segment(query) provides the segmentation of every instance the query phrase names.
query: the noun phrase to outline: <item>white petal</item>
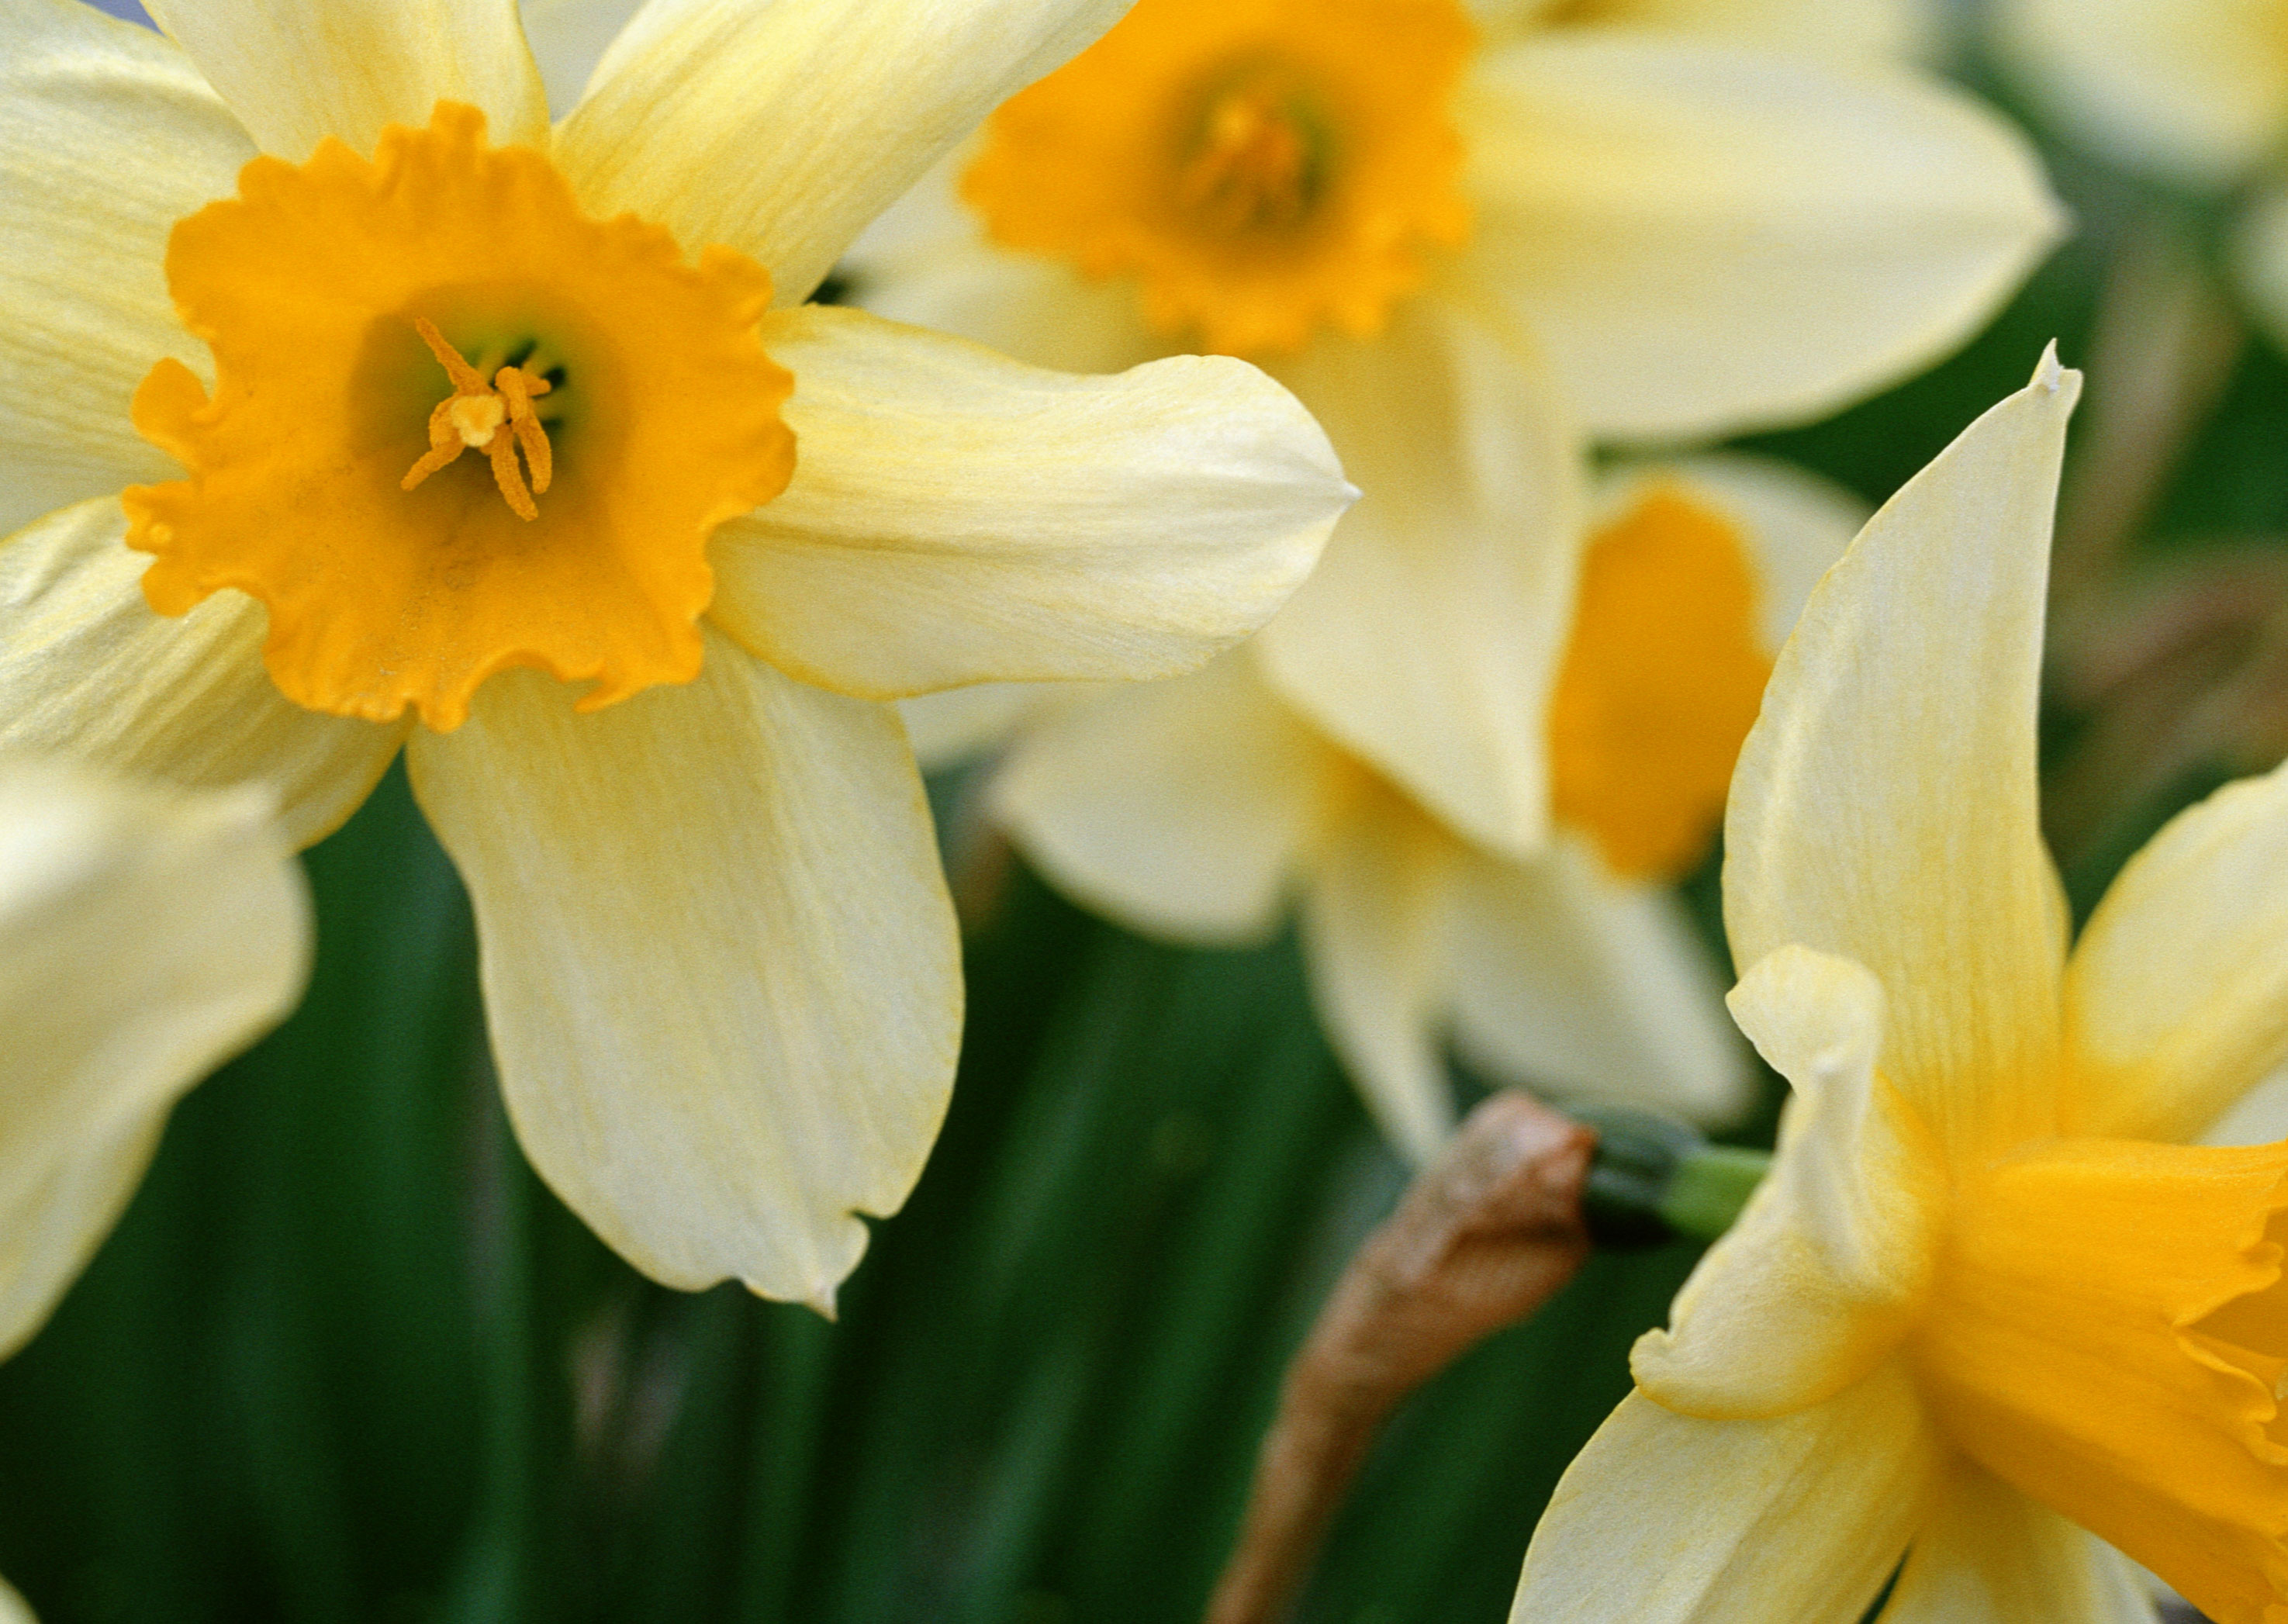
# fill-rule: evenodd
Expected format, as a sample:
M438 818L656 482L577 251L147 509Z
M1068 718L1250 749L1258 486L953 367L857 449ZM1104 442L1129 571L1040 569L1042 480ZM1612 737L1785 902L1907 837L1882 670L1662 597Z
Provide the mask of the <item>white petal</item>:
M193 793L113 781L76 768L15 762L0 767L0 1030L8 1035L0 1050L0 1358L30 1336L116 1219L147 1160L167 1112L187 1088L285 1014L307 973L310 918L300 872L272 817L273 797L258 788Z
M797 685L713 636L701 678L577 717L563 684L520 669L487 683L465 726L447 736L421 732L408 750L417 793L468 885L477 915L485 1001L504 1092L522 1145L544 1178L609 1244L656 1279L693 1290L732 1276L760 1294L826 1308L867 1242L857 1215L895 1212L917 1179L946 1106L958 1045L961 997L957 940L921 787L894 712Z
M1792 630L1813 589L1845 551L1871 513L1866 503L1839 486L1785 462L1737 452L1624 465L1600 493L1600 507L1609 511L1626 511L1633 493L1648 483L1668 480L1683 485L1692 498L1727 518L1745 543L1759 589L1758 623L1768 648L1775 656Z
M1364 497L1339 525L1319 568L1263 636L1267 669L1285 694L1348 747L1375 764L1472 840L1517 855L1537 849L1548 828L1547 710L1572 614L1586 504L1584 450L1536 353L1513 332L1449 301L1423 297L1400 306L1384 337L1370 345L1330 337L1279 370L1324 424Z
M1471 255L1478 278L1520 314L1546 347L1589 433L1625 438L1697 435L1821 416L1941 357L1982 325L2058 235L2062 220L2031 147L2009 124L1957 93L1898 72L1829 70L1773 54L1646 38L1551 35L1511 46L1490 58L1462 104L1481 214Z
M1958 1458L1915 1540L1879 1624L2160 1624L2155 1604L2127 1559L2057 1513L2022 1494L1969 1462Z
M1614 1101L1647 1106L1704 1122L1728 1122L1748 1104L1752 1078L1747 1054L1724 1010L1717 968L1671 889L1615 879L1579 839L1561 835L1544 857L1511 863L1472 852L1456 884L1449 946L1458 1049L1473 1066L1496 1079L1565 1100Z
M2271 155L2288 127L2288 51L2284 51L2278 11L2262 0L1998 0L1997 37L2012 63L2078 137L2117 162L2193 184L2223 185Z
M1260 941L1278 927L1296 865L1319 824L1332 775L1342 769L1336 752L1269 692L1243 649L1189 677L1112 690L1031 731L1015 745L991 788L994 814L1052 881L1085 905L1138 931L1181 941L1227 945Z
M1704 35L1720 40L1839 61L1917 58L1931 52L1943 30L1939 0L1599 0L1588 14L1596 23ZM1562 10L1569 0L1540 0L1542 11Z
M2264 777L2232 784L2173 820L2118 875L2076 945L2066 978L2067 1017L2074 1072L2065 1130L2077 1134L2181 1142L2197 1137L2288 1058L2288 896L2279 882L2288 868L2288 766Z
M1648 1333L1632 1352L1639 1386L1670 1408L1713 1418L1783 1414L1821 1401L1863 1379L1898 1346L1927 1283L1946 1188L1943 1166L1923 1129L1875 1072L1883 1031L1884 991L1863 967L1847 960L1787 947L1752 965L1728 1001L1743 1030L1792 1086L1773 1168L1732 1228L1712 1247L1674 1301L1668 1330Z
M1035 713L1057 708L1060 698L1079 699L1096 691L1095 685L1005 683L985 684L944 691L897 701L897 709L918 762L926 772L934 772L1001 747Z
M649 0L599 65L585 99L558 132L557 154L592 211L607 216L628 209L670 226L690 250L718 242L744 252L770 269L781 304L801 302L861 230L1005 99L1089 44L1128 8L1125 0Z
M147 10L166 33L181 45L264 151L298 162L330 135L368 154L385 124L425 126L439 99L470 104L486 113L493 142L547 146L548 119L544 89L522 35L515 0L147 0Z
M336 828L362 802L394 756L407 729L306 711L282 696L260 663L267 616L259 604L234 590L219 591L182 617L163 617L149 608L138 584L149 558L123 546L125 519L115 499L100 499L60 511L0 544L0 754L52 753L84 759L119 772L183 785L211 787L260 780L278 791L282 821L297 844L309 845Z
M1246 363L1222 357L1174 357L1112 378L1082 378L1023 367L971 345L843 309L812 307L772 318L765 340L798 381L784 414L799 447L794 481L781 497L716 533L714 620L756 653L810 682L866 698L888 699L980 681L1150 677L1191 669L1264 623L1308 572L1337 517L1352 498L1323 433L1287 392Z
M1304 890L1301 922L1310 989L1323 1026L1385 1135L1418 1168L1434 1160L1453 1130L1457 1109L1440 1046L1447 990L1440 947L1456 878L1455 843L1434 820L1388 786L1359 774L1349 803L1331 816Z
M577 103L595 67L610 44L641 5L641 0L522 0L522 25L546 91L550 112L560 117Z
M1705 1422L1669 1414L1639 1393L1625 1400L1565 1473L1533 1537L1510 1620L1517 1624L1858 1624L1906 1546L1942 1454L1904 1374L1892 1365L1819 1406L1772 1421Z
M1874 972L1890 999L1883 1070L1953 1143L1990 1133L2020 1140L2055 1130L2054 1050L2065 923L2062 895L2038 829L2035 733L2051 527L2063 438L2080 380L2047 357L2033 384L1986 413L1879 512L1814 594L1777 665L1735 773L1726 828L1726 917L1735 963L1750 963L1791 942L1855 960Z
M0 1624L36 1624L34 1615L15 1591L4 1581L0 1581Z
M251 142L179 51L150 31L107 18L77 0L4 0L0 13L8 46L0 70L0 535L56 508L140 480L173 477L172 460L134 433L127 412L133 391L156 360L171 355L210 374L204 350L175 319L162 263L174 221L233 189L238 169L255 154Z

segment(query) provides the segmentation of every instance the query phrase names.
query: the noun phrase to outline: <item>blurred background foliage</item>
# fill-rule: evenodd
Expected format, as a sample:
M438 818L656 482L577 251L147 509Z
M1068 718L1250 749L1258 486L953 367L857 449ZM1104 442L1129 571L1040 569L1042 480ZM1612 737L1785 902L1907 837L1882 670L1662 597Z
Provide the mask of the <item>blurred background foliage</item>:
M130 1214L42 1336L0 1372L0 1565L51 1624L166 1621L744 1620L758 1624L1100 1624L1195 1618L1223 1557L1283 1365L1341 1263L1402 1186L1312 1024L1292 941L1243 954L1172 950L1084 916L988 845L957 859L970 916L968 1036L951 1115L922 1184L846 1288L838 1324L727 1287L692 1296L651 1286L613 1256L536 1181L504 1129L480 1026L469 909L396 773L351 824L307 857L322 920L316 978L297 1016L189 1097ZM2224 776L2276 760L2284 708L2268 665L2288 564L2288 359L2205 305L2200 341L2162 360L2194 380L2180 404L2110 431L2156 464L2125 492L2076 471L2064 527L2094 562L2062 624L2051 744L2053 830L2079 909L2158 821ZM1625 1348L1662 1313L1695 1256L1680 1247L1597 1259L1537 1321L1494 1338L1411 1400L1387 1431L1333 1538L1301 1617L1318 1624L1504 1619L1526 1537L1560 1470L1626 1387ZM2093 404L2138 360L2137 298L2214 300L2215 204L2157 192L2048 145L2080 229L1977 341L1927 376L1825 424L1752 440L1879 501L2028 373L2046 340L2093 371ZM1958 75L2022 117L2026 111L1972 49ZM944 826L969 830L968 784L936 786ZM1714 939L1714 863L1689 888Z

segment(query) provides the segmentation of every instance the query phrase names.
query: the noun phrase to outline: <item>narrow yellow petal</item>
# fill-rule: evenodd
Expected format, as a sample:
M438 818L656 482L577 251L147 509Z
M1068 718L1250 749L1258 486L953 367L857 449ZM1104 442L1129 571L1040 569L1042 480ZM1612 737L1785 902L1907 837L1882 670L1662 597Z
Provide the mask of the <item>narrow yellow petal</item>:
M2160 1624L2146 1583L2126 1559L2057 1513L2005 1485L1969 1461L1958 1459L1951 1465L1930 1516L1919 1530L1880 1618L1880 1624Z
M1889 999L1882 1071L1950 1143L1994 1135L2006 1144L2055 1129L2057 1027L2065 923L2062 899L2038 827L2035 728L2052 518L2065 428L2080 381L2051 357L2030 386L1990 410L1879 512L1814 594L1779 661L1736 772L1726 830L1726 922L1736 962L1747 964L1791 942L1857 961L1874 973Z

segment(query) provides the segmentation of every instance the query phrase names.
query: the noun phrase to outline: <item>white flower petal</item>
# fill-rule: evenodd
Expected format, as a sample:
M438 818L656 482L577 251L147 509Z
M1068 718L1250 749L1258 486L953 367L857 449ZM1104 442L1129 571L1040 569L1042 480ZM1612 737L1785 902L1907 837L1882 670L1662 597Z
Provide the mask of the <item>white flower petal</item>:
M234 188L237 170L255 153L250 139L181 54L153 32L107 18L77 0L4 0L0 20L8 45L0 70L0 535L72 502L176 472L171 458L137 436L127 416L131 394L155 360L170 354L211 376L205 349L179 325L169 297L162 261L173 222Z
M1860 1381L1893 1353L1928 1281L1947 1176L1926 1131L1875 1071L1883 1034L1884 990L1861 964L1798 947L1783 947L1752 966L1728 1001L1743 1030L1792 1086L1774 1165L1732 1228L1711 1248L1674 1301L1668 1330L1647 1333L1631 1355L1639 1386L1670 1409L1718 1419L1782 1414L1820 1402Z
M191 792L116 782L63 765L13 762L0 767L0 1358L36 1330L127 1203L170 1108L194 1082L282 1017L298 995L307 971L310 925L301 874L272 818L273 798L259 788Z
M2278 12L2260 0L1998 0L1996 35L2012 63L2080 139L2119 162L2194 184L2223 185L2272 154L2288 128L2288 61Z
M657 1280L692 1290L733 1277L761 1294L827 1308L867 1243L860 1214L895 1212L918 1176L948 1100L960 1035L961 989L957 939L919 780L893 711L798 685L712 636L703 676L687 686L653 689L591 716L575 715L565 685L531 670L496 676L480 691L470 721L452 734L418 733L408 751L417 794L468 885L477 915L484 995L504 1092L522 1146L544 1177L609 1244Z
M897 701L896 707L918 762L926 772L935 772L998 748L1029 718L1045 709L1057 709L1060 698L1078 699L1095 691L1095 685L996 683L951 689Z
M2068 966L2065 993L2074 1085L2068 1094L2070 1133L2177 1142L2197 1138L2288 1058L2288 766L2229 786L2172 820L2122 869L2081 935Z
M2062 896L2038 829L2035 733L2051 527L2063 438L2080 379L2048 356L2032 385L1989 411L1884 506L1816 590L1780 658L1735 773L1726 828L1725 911L1735 962L1748 964L1791 942L1858 961L1873 972L1890 999L1883 1070L1952 1144L1991 1133L2013 1143L2055 1130L2054 1053L2065 926Z
M598 66L585 98L557 133L557 154L592 211L607 216L628 209L670 226L689 250L719 242L747 254L770 269L781 304L801 302L858 234L1001 102L1091 43L1128 8L1125 0L649 0Z
M1561 835L1543 857L1508 863L1472 851L1456 883L1448 945L1458 1050L1488 1076L1563 1100L1614 1101L1651 1107L1704 1122L1728 1122L1749 1101L1752 1075L1746 1051L1724 1012L1717 967L1670 888L1617 880L1581 840Z
M1942 32L1942 8L1936 0L1596 0L1589 14L1597 23L1704 35L1728 42L1839 61L1911 59L1931 53ZM1543 0L1545 10L1566 4L1566 0Z
M1309 986L1323 1026L1382 1130L1397 1150L1418 1168L1434 1161L1453 1130L1457 1106L1440 1048L1446 1001L1442 931L1456 879L1455 843L1428 816L1389 787L1359 773L1349 802L1331 815L1303 891L1301 919Z
M1364 496L1338 527L1319 568L1263 636L1266 669L1285 694L1341 741L1394 778L1470 839L1514 855L1533 852L1547 836L1548 819L1547 710L1573 610L1587 497L1583 449L1536 353L1513 333L1443 299L1420 297L1400 306L1384 337L1370 345L1330 337L1279 369L1324 425Z
M1331 774L1341 769L1337 753L1270 693L1242 649L1188 677L1113 690L1031 730L1016 743L991 788L994 816L1058 886L1097 911L1146 933L1188 942L1234 945L1262 940L1277 929L1296 867L1322 817Z
M234 590L218 591L181 618L151 611L138 583L150 559L124 547L125 517L115 499L98 499L55 513L0 544L0 754L47 753L83 759L127 774L184 785L214 787L253 780L271 784L282 801L281 820L296 844L306 846L335 829L361 803L393 757L408 725L384 725L306 710L282 696L260 662L267 616L259 604Z
M861 697L887 699L980 681L1153 677L1192 669L1262 624L1303 579L1351 495L1322 432L1287 392L1245 363L1221 357L1174 357L1112 378L1082 378L1023 367L972 345L844 309L813 307L773 317L765 339L798 382L784 413L799 448L793 482L781 497L719 530L711 545L719 584L711 616L751 649L806 680Z
M1942 1455L1904 1373L1894 1364L1816 1407L1770 1421L1709 1422L1672 1414L1639 1393L1626 1398L1568 1470L1534 1534L1510 1619L1518 1624L1858 1624L1906 1547Z
M329 135L369 155L385 124L425 126L441 98L476 106L488 115L489 138L497 144L548 145L546 96L519 22L516 0L147 0L147 11L184 50L265 152L300 162Z
M1490 56L1461 103L1480 216L1470 255L1477 278L1513 308L1545 346L1588 432L1621 439L1699 435L1821 416L1939 358L1989 318L2058 235L2063 220L2030 145L1999 117L1933 82L1869 68L1846 74L1768 54L1646 38L1546 35Z
M1880 1624L2160 1624L2153 1601L2128 1560L2067 1519L1958 1457L1920 1529L1880 1618Z

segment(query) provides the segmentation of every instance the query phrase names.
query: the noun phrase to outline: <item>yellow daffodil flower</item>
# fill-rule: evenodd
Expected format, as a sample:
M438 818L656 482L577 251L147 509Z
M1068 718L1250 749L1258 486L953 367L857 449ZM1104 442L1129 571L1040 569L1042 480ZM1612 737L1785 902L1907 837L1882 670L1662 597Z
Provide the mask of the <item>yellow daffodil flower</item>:
M996 113L983 138L907 200L850 257L861 301L883 313L961 332L1042 363L1099 372L1188 347L1259 358L1315 410L1365 495L1336 533L1321 568L1263 635L1262 668L1289 702L1468 839L1517 857L1543 849L1552 825L1545 723L1563 651L1587 504L1586 440L1676 440L1814 417L1922 365L1983 321L2054 236L2061 219L2028 147L2000 120L1920 76L1869 67L1844 70L1642 29L1552 28L1490 38L1456 0L1143 0L1101 43Z
M2232 266L2253 311L2277 341L2288 345L2288 168L2279 161L2288 137L2288 8L2272 0L1998 0L1995 14L1998 44L2005 59L2077 139L2117 163L2181 186L2220 194L2244 187L2245 202L2235 234Z
M2036 725L2049 536L2062 445L2080 380L2048 356L2029 388L1990 410L1876 516L1813 596L1779 662L1736 777L1726 826L1726 924L1744 976L1729 1002L1743 1029L1793 1087L1773 1173L1632 1358L1637 1385L1561 1481L1529 1552L1513 1618L1523 1624L1860 1619L1895 1570L1884 1624L2105 1624L2154 1616L2109 1544L2159 1573L2220 1624L2276 1624L2288 1611L2288 1451L2276 1393L2288 1364L2288 1144L2226 1150L2187 1145L2288 1048L2288 770L2229 787L2169 824L2123 871L2069 955L2063 899L2037 824Z
M1720 1122L1746 1102L1745 1058L1721 1013L1718 975L1671 888L1704 858L1772 661L1815 582L1842 551L1864 512L1847 498L1775 463L1708 458L1628 471L1604 495L1548 725L1558 837L1543 855L1519 860L1472 844L1280 697L1248 647L1198 675L1073 701L1036 701L1047 714L1023 728L991 790L992 812L1047 875L1076 898L1134 928L1185 942L1228 945L1267 938L1299 902L1310 985L1324 1026L1390 1139L1413 1160L1427 1161L1453 1126L1453 1097L1440 1052L1447 1037L1482 1075L1568 1099L1626 1100ZM961 742L1018 696L1006 690L917 701L918 736Z
M274 798L260 788L187 790L115 780L53 762L0 762L0 1030L8 1035L0 1049L0 1359L31 1337L123 1209L152 1154L166 1116L182 1092L283 1016L298 996L307 972L310 923L300 869L274 818Z
M0 749L64 751L179 782L271 781L296 839L317 840L347 816L402 748L417 795L473 893L493 1045L510 1113L536 1168L608 1241L659 1280L693 1288L726 1278L822 1306L916 1177L947 1102L961 1020L958 951L918 778L890 700L981 679L1143 678L1193 668L1261 622L1304 575L1348 493L1323 437L1288 394L1243 363L1187 360L1091 380L1054 375L866 314L802 304L851 237L998 102L1084 46L1123 10L1118 0L780 0L766 6L655 0L618 37L553 128L512 0L156 0L163 38L65 0L8 0L0 66L1 466L11 537L0 549Z

